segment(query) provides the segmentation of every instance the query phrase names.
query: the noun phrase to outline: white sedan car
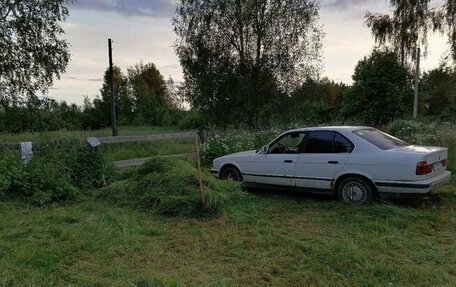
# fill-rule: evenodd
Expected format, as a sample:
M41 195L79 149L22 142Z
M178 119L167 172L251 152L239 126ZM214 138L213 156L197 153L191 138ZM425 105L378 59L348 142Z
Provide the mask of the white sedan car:
M285 132L259 150L246 151L223 156L214 160L211 172L218 178L242 181L245 186L260 188L280 188L301 190L307 192L336 194L340 200L350 203L363 204L377 197L385 197L389 195L409 196L424 195L449 181L452 172L446 170L448 152L447 148L411 145L401 140L371 127L355 126L339 126L335 127L320 127L296 129Z

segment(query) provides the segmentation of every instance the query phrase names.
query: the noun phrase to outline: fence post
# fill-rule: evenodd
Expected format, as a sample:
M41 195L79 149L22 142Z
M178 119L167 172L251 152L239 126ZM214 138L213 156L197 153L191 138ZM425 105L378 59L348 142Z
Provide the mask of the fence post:
M202 209L204 210L206 209L205 200L204 190L202 178L201 164L200 160L199 151L199 137L200 136L196 135L195 140L195 145L197 161L198 176L199 182L200 191L201 203Z
M33 155L32 146L32 142L28 141L30 142L20 142L19 147L21 154L21 158L26 166L32 159Z
M200 129L198 133L200 138L201 143L205 144L208 138L208 130L205 128L201 128L203 129Z

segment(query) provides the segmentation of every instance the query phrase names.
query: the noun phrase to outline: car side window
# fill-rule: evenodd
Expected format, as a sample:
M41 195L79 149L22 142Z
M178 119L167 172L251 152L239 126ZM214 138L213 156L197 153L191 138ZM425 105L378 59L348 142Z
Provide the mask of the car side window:
M353 150L354 146L349 140L337 132L329 131L313 131L308 133L308 135L302 147L301 148L301 152L306 153L349 153Z
M353 151L354 147L354 145L346 138L340 134L336 132L335 134L334 141L334 153L349 153Z
M334 132L330 131L313 131L308 133L308 136L306 140L304 149L303 150L304 153L331 153L333 152L333 148Z
M304 132L294 132L285 135L279 139L270 146L269 153L275 154L288 153L297 153L303 141L305 134Z

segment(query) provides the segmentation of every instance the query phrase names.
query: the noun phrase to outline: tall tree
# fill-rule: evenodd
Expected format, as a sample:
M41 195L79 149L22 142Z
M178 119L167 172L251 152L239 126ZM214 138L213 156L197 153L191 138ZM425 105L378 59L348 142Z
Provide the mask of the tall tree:
M161 74L154 64L150 63L146 64L140 63L128 69L128 79L130 88L131 88L136 107L136 113L142 123L157 125L161 124L162 117L165 110L169 108L173 105L172 100L167 90L166 82Z
M456 61L456 1L452 0L447 0L442 6L434 7L430 7L430 0L389 0L390 4L393 9L393 16L387 14L367 12L365 16L367 25L371 30L376 42L381 45L390 45L400 57L402 64L406 64L407 58L415 58L415 50L418 45L422 45L426 50L427 46L427 37L429 31L437 31L448 34L449 42L452 52L452 56Z
M127 123L131 121L133 117L133 113L134 103L127 86L127 78L122 73L120 68L114 65L113 70L113 82L116 104L116 114L120 123ZM104 80L102 88L100 90L101 97L97 100L94 101L94 107L98 116L98 118L101 122L101 126L111 126L111 95L110 86L111 80L109 72L109 68L108 67L104 74Z
M422 111L422 114L428 117L436 118L446 120L456 120L456 67L449 67L442 64L439 67L424 73L420 81L421 91L421 98L419 110Z
M67 19L68 13L67 6L74 0L29 0L25 1L11 0L1 0L0 5L0 97L14 103L23 95L32 95L38 91L46 92L52 84L55 77L59 77L65 70L70 58L69 49L67 41L59 38L65 33L60 24Z
M274 108L281 96L288 92L307 76L318 74L322 32L317 25L319 5L315 0L181 0L177 7L177 14L173 21L175 31L178 37L175 47L183 69L188 100L194 108L209 115L220 124L236 119L246 119L251 127L257 127L261 114L266 115L268 111Z
M408 70L399 62L395 53L388 51L379 51L375 50L370 56L359 61L355 68L355 71L352 77L354 82L351 88L344 96L342 103L342 114L347 118L353 118L362 121L362 123L376 126L384 124L397 117L406 116L405 112L409 111L412 105L410 88L411 86L411 76Z

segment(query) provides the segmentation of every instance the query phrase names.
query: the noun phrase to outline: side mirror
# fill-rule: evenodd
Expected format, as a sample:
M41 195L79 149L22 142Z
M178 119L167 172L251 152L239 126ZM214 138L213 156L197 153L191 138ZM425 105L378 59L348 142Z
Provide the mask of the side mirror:
M261 153L266 154L268 153L269 147L268 145L264 145L261 149L261 151L260 149Z

